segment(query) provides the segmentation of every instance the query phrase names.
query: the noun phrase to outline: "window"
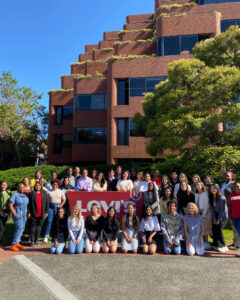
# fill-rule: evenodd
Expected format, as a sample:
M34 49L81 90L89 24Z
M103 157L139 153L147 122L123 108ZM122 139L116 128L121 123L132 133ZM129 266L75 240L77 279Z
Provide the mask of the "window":
M158 51L157 49L158 56L179 55L183 52L186 51L190 53L192 53L192 49L194 46L198 41L198 35L184 35L182 36L176 36L162 37L158 39L157 45Z
M118 80L118 105L128 105L129 103L129 80L127 79L123 79L125 80Z
M57 155L58 154L62 153L62 149L65 148L71 148L72 146L72 134L56 134L55 137L54 151Z
M62 125L63 121L63 120L68 119L72 119L73 117L73 106L55 106L55 112L56 120L55 118L56 125Z
M130 97L142 97L144 93L150 92L154 93L155 91L155 85L162 81L166 80L167 76L163 76L159 77L155 77L137 78L130 78L129 81L129 85Z
M76 111L95 110L107 110L107 95L105 94L93 94L91 95L75 95L74 98L74 107Z
M234 26L238 25L240 28L240 19L233 19L231 20L222 20L221 23L221 32L225 32L229 27L234 25Z
M75 144L106 144L107 142L107 128L105 127L78 127L80 128L75 128L75 132L74 137Z
M118 145L128 145L129 143L129 119L127 118L121 118L117 119L117 141Z
M199 4L202 5L211 4L226 3L236 2L240 2L240 0L199 0Z

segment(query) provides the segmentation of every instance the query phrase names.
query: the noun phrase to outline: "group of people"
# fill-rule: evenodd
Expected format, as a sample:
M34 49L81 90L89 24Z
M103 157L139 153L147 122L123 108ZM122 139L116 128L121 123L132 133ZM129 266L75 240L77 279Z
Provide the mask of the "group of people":
M50 236L52 236L51 253L62 253L68 240L68 254L82 253L84 248L87 253L100 251L101 245L104 253L116 253L120 238L123 253L131 252L137 253L142 246L142 253L156 254L160 231L163 235L163 246L165 253L180 254L185 241L186 252L190 255L203 255L205 250L212 247L216 250L222 252L228 251L223 234L223 230L230 221L234 235L233 243L236 248L240 248L240 183L235 181L233 172L226 172L225 181L221 187L215 183L211 175L207 175L202 182L199 174L194 174L189 182L187 176L183 173L172 172L169 179L165 174L161 178L159 170L154 170L154 177L147 173L139 172L134 168L129 171L123 171L119 165L115 171L110 169L106 180L102 171L92 170L91 178L88 174L88 170L84 169L80 174L80 167L68 168L66 176L59 180L57 173L53 171L48 182L43 178L40 170L36 171L34 179L25 178L19 185L15 194L9 192L6 180L1 182L0 203L0 241L1 241L6 223L11 213L14 223L14 233L11 247L11 251L17 251L23 248L20 242L25 228L26 217L31 246L38 246L39 237L44 223L44 242L47 243ZM102 216L100 207L96 204L92 204L90 215L84 220L80 206L75 205L70 216L67 191L103 192L107 191L140 192L144 193L143 211L137 216L135 208L132 204L128 204L127 213L120 222L114 207L109 207L106 219ZM209 237L214 239L211 247Z

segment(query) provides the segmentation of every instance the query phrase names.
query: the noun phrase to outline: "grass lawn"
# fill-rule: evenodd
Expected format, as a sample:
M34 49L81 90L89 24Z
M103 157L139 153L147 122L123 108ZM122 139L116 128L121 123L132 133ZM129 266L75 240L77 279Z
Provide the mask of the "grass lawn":
M11 219L9 219L6 225L5 230L2 241L2 246L11 245L12 237L13 237L14 227L13 220ZM233 232L232 232L230 224L228 224L226 228L223 231L225 239L225 241L227 245L232 244L233 238ZM29 241L28 228L28 223L26 223L26 225L24 233L22 239L22 244L24 245L28 245ZM39 242L40 245L43 244L43 229L42 231ZM210 242L212 242L212 240L210 237ZM48 244L51 244L51 242L48 242ZM43 227L44 229L44 224Z

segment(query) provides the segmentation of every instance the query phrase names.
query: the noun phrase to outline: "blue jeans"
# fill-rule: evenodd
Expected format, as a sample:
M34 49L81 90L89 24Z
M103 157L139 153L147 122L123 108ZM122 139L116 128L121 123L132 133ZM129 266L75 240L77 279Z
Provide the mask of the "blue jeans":
M68 248L68 253L71 254L77 253L78 254L83 252L84 243L84 239L83 236L77 245L76 246L73 242L71 238L69 239ZM75 232L73 232L75 239L76 237L76 240L79 235L79 231Z
M21 240L21 238L25 228L26 219L26 215L24 214L22 215L21 216L19 212L17 217L12 216L14 223L14 234L13 236L12 245L18 244Z
M237 232L240 237L240 218L232 218L232 221Z
M66 243L65 242L63 243L59 243L59 244L56 248L55 243L54 241L51 246L51 254L60 254L62 253ZM58 236L58 240L62 239L63 238L63 234L59 234Z
M57 210L58 206L60 206L61 203L53 204L51 203L49 206L48 217L46 221L46 226L45 231L44 238L48 238L50 234L51 227L53 219L57 214Z
M163 242L164 246L164 250L166 254L170 254L173 253L177 255L181 254L181 246L179 245L180 246L176 246L172 248L171 249L168 245L168 243L165 239Z

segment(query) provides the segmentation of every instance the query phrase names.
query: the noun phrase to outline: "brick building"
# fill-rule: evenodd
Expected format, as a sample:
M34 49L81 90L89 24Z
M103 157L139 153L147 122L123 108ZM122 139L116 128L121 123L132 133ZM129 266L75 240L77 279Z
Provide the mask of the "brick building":
M232 0L201 0L197 3L190 0L181 0L171 1L155 0L155 13L143 15L131 15L126 17L126 23L121 31L104 32L102 41L97 44L85 46L85 54L79 54L79 61L71 65L71 75L65 75L61 77L61 90L49 91L49 129L48 162L55 164L85 162L117 163L124 160L149 160L150 158L145 149L147 141L144 137L134 137L132 117L138 112L142 113L142 101L146 92L154 92L154 85L167 77L168 63L179 59L191 57L192 49L195 43L217 35L224 31L231 25L240 25L240 2Z

